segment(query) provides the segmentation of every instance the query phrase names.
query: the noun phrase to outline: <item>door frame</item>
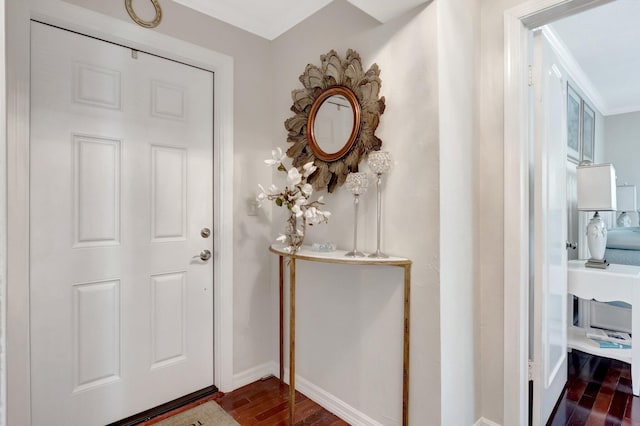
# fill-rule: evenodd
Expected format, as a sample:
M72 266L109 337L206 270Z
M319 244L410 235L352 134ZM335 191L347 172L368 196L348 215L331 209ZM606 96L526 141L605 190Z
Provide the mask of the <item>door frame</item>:
M528 425L529 390L528 381L529 340L529 245L530 241L529 224L529 93L528 89L529 31L556 19L607 3L613 0L529 0L504 12L504 193L504 313L503 416L503 425ZM520 244L511 244L517 240Z
M3 390L0 405L7 408L0 417L0 424L31 424L30 377L29 296L29 135L30 111L29 101L30 37L30 21L35 20L205 69L214 72L213 160L214 182L213 240L215 265L214 271L214 384L222 391L233 390L233 105L233 59L226 55L114 18L57 0L31 0L23 2L10 1L6 3L6 39L12 41L6 45L7 189L7 271L6 295L0 307L6 314L2 332L6 334L6 367L0 386Z

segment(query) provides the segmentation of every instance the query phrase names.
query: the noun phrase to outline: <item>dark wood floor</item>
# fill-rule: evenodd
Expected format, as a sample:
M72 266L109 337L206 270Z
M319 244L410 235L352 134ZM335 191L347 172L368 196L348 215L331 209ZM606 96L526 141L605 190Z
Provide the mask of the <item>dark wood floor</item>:
M217 402L243 426L288 426L288 386L281 384L279 380L273 377L268 379L256 382L236 390L217 399ZM348 424L323 408L299 392L296 392L296 425L331 426L342 426Z
M569 353L569 361L568 382L564 393L549 424L554 426L573 425L601 426L628 425L640 426L640 398L632 396L630 365L619 361L594 356L575 350Z
M632 396L630 365L619 361L594 356L574 350L569 355L568 383L554 414L548 424L554 426L610 426L627 425L640 426L640 397ZM216 401L243 426L288 426L288 387L272 377L246 386L227 394L218 393L167 414L144 423L141 425L152 425L165 418L212 399ZM300 393L296 391L296 425L331 426L349 425Z
M161 416L152 419L139 425L144 426L152 425L166 418L213 399L242 426L287 426L289 417L288 406L288 386L280 383L278 379L272 377L248 385L226 394L219 393L200 400ZM299 392L296 392L296 425L303 426L348 426L348 424L323 408Z

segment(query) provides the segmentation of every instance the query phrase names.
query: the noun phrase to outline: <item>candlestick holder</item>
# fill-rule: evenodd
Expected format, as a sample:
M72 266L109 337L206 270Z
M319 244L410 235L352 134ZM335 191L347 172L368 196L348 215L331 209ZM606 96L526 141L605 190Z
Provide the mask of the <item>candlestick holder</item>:
M374 151L369 153L368 158L368 164L370 169L375 173L377 180L376 179L377 197L377 247L375 252L368 256L372 258L388 258L388 255L384 254L380 249L381 241L381 212L382 202L381 193L382 175L386 173L390 170L391 162L391 158L389 152L383 151Z
M354 172L347 175L345 186L354 196L354 227L353 250L344 255L348 257L364 257L365 254L357 250L357 234L358 214L359 196L366 192L368 184L368 178L366 173L362 172Z

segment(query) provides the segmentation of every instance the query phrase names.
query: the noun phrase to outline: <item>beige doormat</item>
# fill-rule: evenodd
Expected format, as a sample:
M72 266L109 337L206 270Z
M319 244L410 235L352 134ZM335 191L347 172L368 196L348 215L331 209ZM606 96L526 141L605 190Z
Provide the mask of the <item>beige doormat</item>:
M239 424L229 415L214 401L209 401L193 408L157 423L153 426L239 426Z

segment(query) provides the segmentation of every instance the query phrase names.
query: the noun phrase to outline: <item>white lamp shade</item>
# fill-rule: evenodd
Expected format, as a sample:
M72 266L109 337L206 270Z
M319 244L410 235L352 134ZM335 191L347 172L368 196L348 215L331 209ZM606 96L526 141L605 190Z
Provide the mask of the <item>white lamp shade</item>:
M637 196L636 185L621 185L617 187L617 211L622 212L629 212L637 210Z
M616 182L615 169L612 164L591 164L577 167L577 198L578 210L585 211L611 211L616 210Z

